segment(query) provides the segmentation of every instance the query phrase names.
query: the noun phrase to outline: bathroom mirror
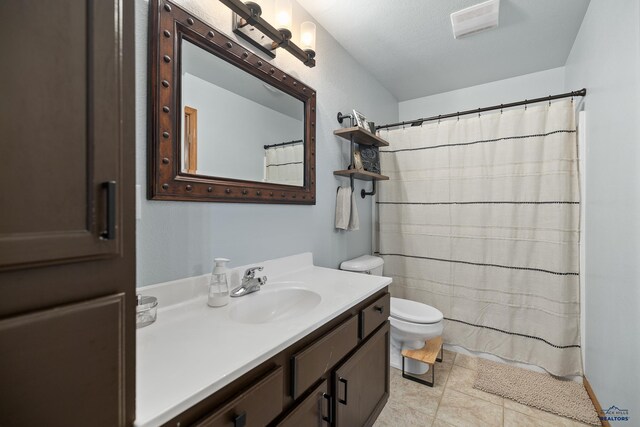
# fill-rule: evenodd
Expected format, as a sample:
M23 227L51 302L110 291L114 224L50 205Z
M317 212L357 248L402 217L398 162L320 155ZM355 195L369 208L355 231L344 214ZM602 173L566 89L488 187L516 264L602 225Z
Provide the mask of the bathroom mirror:
M166 0L155 0L151 2L150 102L149 198L160 200L215 201L239 202L315 204L315 91L267 62L178 6Z

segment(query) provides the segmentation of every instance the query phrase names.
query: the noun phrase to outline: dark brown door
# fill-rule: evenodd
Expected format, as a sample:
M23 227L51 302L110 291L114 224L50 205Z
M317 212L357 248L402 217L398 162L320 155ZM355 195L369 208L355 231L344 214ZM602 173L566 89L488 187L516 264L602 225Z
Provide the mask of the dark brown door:
M381 328L366 341L364 345L337 369L334 374L334 394L336 402L336 427L355 427L372 425L388 399L389 395L389 322L387 321Z
M0 379L0 426L9 426L112 426L131 425L135 415L135 290L134 133L133 2L129 0L23 0L0 2L0 48L3 54L0 83L0 183Z

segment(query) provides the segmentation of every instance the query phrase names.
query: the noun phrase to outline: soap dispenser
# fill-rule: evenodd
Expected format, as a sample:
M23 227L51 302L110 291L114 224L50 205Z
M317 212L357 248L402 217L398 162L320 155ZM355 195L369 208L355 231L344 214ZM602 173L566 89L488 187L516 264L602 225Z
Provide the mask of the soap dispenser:
M215 264L213 270L210 280L208 298L208 305L212 307L219 307L228 304L229 300L229 289L227 277L227 268L226 264L231 260L224 258L215 258L214 261Z

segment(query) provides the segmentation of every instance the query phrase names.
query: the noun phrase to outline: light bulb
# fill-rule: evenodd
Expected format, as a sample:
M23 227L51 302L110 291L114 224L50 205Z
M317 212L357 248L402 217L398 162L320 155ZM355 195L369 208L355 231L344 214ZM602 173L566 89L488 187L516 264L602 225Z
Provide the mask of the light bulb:
M292 5L291 0L276 0L275 9L276 10L275 15L276 28L281 31L286 30L290 33L292 29Z
M302 50L308 50L315 51L316 43L316 25L312 22L306 21L301 24L301 29L300 42Z

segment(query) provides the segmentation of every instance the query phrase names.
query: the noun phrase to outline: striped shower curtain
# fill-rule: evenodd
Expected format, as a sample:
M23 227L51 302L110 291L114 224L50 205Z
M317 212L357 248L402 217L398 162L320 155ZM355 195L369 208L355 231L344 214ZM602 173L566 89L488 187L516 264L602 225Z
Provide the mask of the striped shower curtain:
M575 121L572 101L567 101L443 122L428 122L419 127L382 131L380 135L391 143L381 150L381 169L391 180L381 183L378 199L377 243L379 254L385 259L385 275L393 277L392 295L433 305L445 314L444 342L472 350L491 353L510 360L537 365L558 376L581 375L579 281L579 183Z
M264 180L267 182L297 186L304 186L303 178L304 145L302 141L300 143L274 147L265 148L265 165Z

